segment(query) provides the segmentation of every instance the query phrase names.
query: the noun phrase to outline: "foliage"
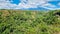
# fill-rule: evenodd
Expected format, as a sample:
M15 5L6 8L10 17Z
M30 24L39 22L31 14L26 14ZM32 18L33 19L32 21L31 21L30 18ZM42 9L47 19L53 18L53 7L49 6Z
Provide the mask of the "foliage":
M55 14L56 12L60 12L60 10L48 11L49 12L43 11L36 11L22 10L0 10L0 34L60 34L60 16L56 16Z

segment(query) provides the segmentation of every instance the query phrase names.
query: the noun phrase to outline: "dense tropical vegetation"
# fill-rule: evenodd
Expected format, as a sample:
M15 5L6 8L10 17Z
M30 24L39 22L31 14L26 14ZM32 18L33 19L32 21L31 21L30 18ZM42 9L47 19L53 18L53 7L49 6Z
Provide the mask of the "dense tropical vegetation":
M56 10L48 11L38 11L24 10L0 10L0 34L60 34L60 10Z

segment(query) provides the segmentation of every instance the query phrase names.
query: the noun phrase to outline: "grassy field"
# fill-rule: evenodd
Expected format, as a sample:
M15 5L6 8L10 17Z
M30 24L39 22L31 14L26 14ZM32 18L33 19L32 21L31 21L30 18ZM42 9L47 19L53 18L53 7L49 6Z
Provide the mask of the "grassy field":
M48 11L37 11L23 10L0 10L0 34L60 34L60 15L57 13L60 13L60 10Z

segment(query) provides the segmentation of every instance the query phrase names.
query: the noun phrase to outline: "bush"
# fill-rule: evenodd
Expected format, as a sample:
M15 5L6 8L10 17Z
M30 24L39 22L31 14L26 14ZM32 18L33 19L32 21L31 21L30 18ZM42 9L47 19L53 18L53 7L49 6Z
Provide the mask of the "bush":
M56 16L55 13L60 10L50 11L46 12L42 11L29 11L23 10L25 11L19 10L0 10L0 34L56 34L57 33L58 34L60 31L60 20L57 18L60 18L60 16Z

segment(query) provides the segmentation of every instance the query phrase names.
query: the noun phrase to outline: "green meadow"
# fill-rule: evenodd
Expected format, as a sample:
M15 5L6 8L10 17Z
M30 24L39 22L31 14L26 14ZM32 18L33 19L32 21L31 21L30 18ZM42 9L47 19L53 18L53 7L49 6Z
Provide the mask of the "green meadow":
M0 10L0 34L60 34L60 10L55 10L45 11L41 11L27 10Z

